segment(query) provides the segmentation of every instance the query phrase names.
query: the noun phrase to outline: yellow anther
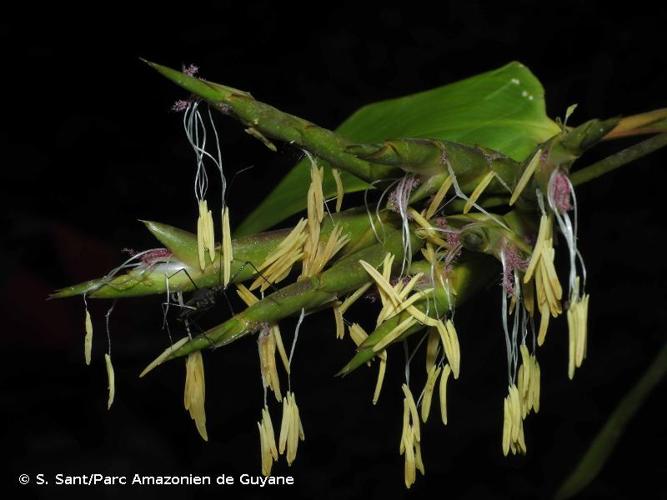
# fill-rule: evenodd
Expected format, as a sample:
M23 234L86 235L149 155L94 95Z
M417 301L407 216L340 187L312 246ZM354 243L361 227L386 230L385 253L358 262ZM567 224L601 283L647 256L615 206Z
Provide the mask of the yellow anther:
M523 191L533 175L540 161L542 150L538 149L529 162L523 172L512 194L512 195L509 203L511 207L516 201L519 197Z
M184 408L189 411L191 418L195 421L196 427L203 440L208 441L206 426L206 418L204 406L205 400L205 383L203 361L202 355L200 351L196 351L189 354L186 359L186 375L184 397Z
M495 175L495 171L489 171L480 181L471 194L464 206L463 213L467 214L490 183L494 179Z
M108 381L108 394L107 409L109 410L113 403L115 395L115 375L110 355L107 353L105 353L105 359L106 369Z
M336 185L336 202L335 211L339 213L342 207L344 193L344 188L341 176L340 170L332 167L332 175L335 181Z
M451 187L453 183L452 179L449 175L443 182L431 201L424 215L425 219L430 219L437 211L440 205L444 199L448 191Z

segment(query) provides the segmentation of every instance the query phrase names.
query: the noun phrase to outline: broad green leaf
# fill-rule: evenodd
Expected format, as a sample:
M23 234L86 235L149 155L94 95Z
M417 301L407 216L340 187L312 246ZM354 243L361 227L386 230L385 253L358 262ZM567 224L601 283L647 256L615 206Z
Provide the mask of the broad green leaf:
M358 110L335 130L354 142L372 142L401 137L422 137L442 139L483 146L500 151L517 160L522 160L539 144L560 131L558 126L546 116L543 87L527 67L515 61L498 69L428 91L367 105ZM237 229L238 235L261 231L305 208L309 179L308 161L304 160L298 163L259 206L253 211ZM347 173L343 173L345 192L354 192L367 189L367 183ZM335 195L335 183L327 168L324 186L326 197Z
M598 474L613 451L627 424L638 410L648 395L667 373L667 344L666 344L635 386L625 396L613 412L569 477L564 481L555 496L556 500L564 500L574 496L585 488Z

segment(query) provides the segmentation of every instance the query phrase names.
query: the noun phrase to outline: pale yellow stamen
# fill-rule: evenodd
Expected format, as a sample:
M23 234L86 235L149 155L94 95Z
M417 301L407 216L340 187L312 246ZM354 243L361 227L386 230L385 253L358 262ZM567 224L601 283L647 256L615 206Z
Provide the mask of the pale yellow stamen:
M466 202L464 206L463 213L467 214L474 205L477 200L488 186L495 176L495 172L489 171L479 182Z
M521 400L522 418L526 418L527 415L532 409L536 414L539 410L540 382L540 369L535 355L529 354L527 346L523 343L520 348L522 363L519 368L517 380L518 384L518 390Z
M407 384L403 384L402 389L407 400L410 411L411 418L413 430L413 434L417 441L420 441L420 429L418 413L414 398Z
M395 256L388 252L383 260L383 276L386 281L389 282L391 276L391 272Z
M372 266L368 263L359 259L359 263L373 279L376 283L380 292L381 296L384 295L385 299L391 301L392 305L398 306L401 301L395 290L389 283L388 279L381 274Z
M441 185L431 201L424 215L426 219L430 219L437 211L440 205L444 199L448 191L451 187L453 183L452 179L449 175Z
M353 341L357 347L363 343L368 337L368 335L364 329L357 323L354 323L349 326L349 331L350 337Z
M196 427L203 440L208 441L206 428L205 401L205 383L203 361L202 355L200 351L196 351L187 355L186 362L186 376L184 396L184 408L189 411L191 418L195 421Z
M271 325L271 331L274 337L276 342L276 346L287 374L291 373L290 372L290 367L286 351L284 345L279 327L277 324Z
M341 176L340 170L332 167L332 174L336 184L336 202L335 211L339 213L342 207L344 193L344 188Z
M528 283L532 276L541 254L545 240L551 236L551 219L546 215L542 215L540 221L537 239L528 265L524 277L524 283Z
M506 457L508 454L510 449L511 429L512 423L510 411L509 406L509 397L505 397L503 404L503 423L502 446L503 453Z
M345 327L344 322L343 315L341 311L341 303L337 302L333 307L333 311L335 320L336 332L336 339L343 339L344 337Z
M383 320L399 311L407 310L413 319L427 326L436 326L438 321L428 316L412 305L417 300L430 291L430 289L419 293L418 297L409 299L406 305L402 307L404 295L408 293L421 277L421 274L416 275L400 293L398 291L403 285L397 283L396 287L392 287L389 282L387 276L390 272L393 256L389 254L385 257L384 268L384 273L380 274L372 265L360 259L359 262L376 283L383 305L383 309L378 318L378 325ZM391 342L390 337L393 333L395 339L406 330L396 330L409 320L405 320L380 342L380 345L384 346ZM383 347L373 347L377 351Z
M399 301L398 306L396 302L390 299L383 301L383 307L378 316L377 321L378 325L386 319L395 315L410 307L414 302L424 297L433 290L432 289L424 290L415 294L407 301L403 302L419 280L423 277L423 273L416 273L407 284L403 285L403 281L399 280L393 288Z
M109 410L113 403L115 395L115 375L110 355L107 353L105 353L105 357L106 369L108 381L108 394L107 409Z
M279 442L279 451L281 455L287 451L286 458L290 467L296 456L299 439L303 441L305 437L301 423L299 412L293 393L288 391L283 401L283 414Z
M421 417L423 422L427 421L430 411L433 393L437 379L442 369L441 367L432 366L429 371L426 384L424 389L424 393L421 404Z
M335 226L331 232L326 244L318 244L314 254L311 255L309 259L304 259L302 276L308 277L318 275L330 260L349 242L349 235L342 235L342 226Z
M176 351L190 340L188 337L184 337L167 348L140 373L139 377L141 378L168 359Z
M438 320L435 319L428 316L424 313L413 306L410 306L406 309L409 314L411 314L413 318L424 325L429 326L437 326Z
M268 407L265 406L262 411L262 421L257 423L260 437L260 442L262 469L262 473L265 477L270 475L273 462L278 460L278 452L276 447L274 430L268 410Z
M378 325L385 320L402 312L405 310L410 310L410 312L414 317L415 313L411 310L414 309L413 304L418 301L427 297L429 293L433 291L433 289L426 289L412 295L411 297L404 301L397 307L389 304L382 310L378 316ZM423 313L421 313L417 309L417 313L421 318ZM429 318L425 321L431 322L433 320ZM427 317L424 314L423 317Z
M541 316L538 338L538 344L543 345L549 323L549 315L556 317L562 313L560 301L562 297L562 289L555 270L554 263L555 252L553 248L552 231L552 222L550 216L542 215L540 221L538 236L523 281L527 284L525 304L528 311L532 315L535 308L534 296L537 298L537 307ZM534 295L533 291L532 284L534 284Z
M440 342L439 336L437 330L433 328L429 328L427 335L426 355L426 359L425 364L427 374L430 372L431 368L435 366L436 364L438 352L439 352Z
M84 349L84 354L86 365L90 365L92 356L93 327L92 322L91 316L86 306L85 313L85 326Z
M406 487L409 489L416 479L416 472L417 468L424 475L424 465L421 457L420 438L420 425L417 411L413 396L408 386L404 383L402 387L404 394L403 428L400 445L400 453L405 455L405 465L404 474Z
M419 234L429 241L439 246L447 246L446 241L439 237L436 231L432 225L418 212L412 208L408 208L408 213L413 219L421 228Z
M287 356L281 335L279 327L276 323L270 326L270 333L275 340L276 346L286 371L289 375L290 370ZM259 299L242 284L237 284L237 293L242 300L249 306L259 302Z
M519 197L523 191L533 175L540 161L542 150L538 149L531 159L526 167L523 172L512 194L512 195L509 203L511 207L516 201Z
M233 252L229 216L229 208L225 206L222 211L222 241L223 263L223 284L225 287L229 284L231 276L231 265L233 258Z
M399 337L416 323L415 317L410 316L395 327L381 340L373 346L373 351L377 352L383 349Z
M589 297L587 293L579 297L580 280L578 276L575 283L574 292L567 314L569 335L569 352L568 375L571 380L574 375L575 368L580 367L586 354L587 336L587 322Z
M250 286L250 291L259 288L263 292L271 285L280 281L288 275L293 265L304 257L302 248L307 238L305 230L307 223L306 219L301 219L292 230L278 245L275 251L270 254L258 268L260 274Z
M366 283L359 288L345 299L339 307L341 314L345 314L345 313L349 308L354 303L371 287L372 283Z
M448 422L447 411L447 384L451 371L449 364L445 364L444 370L440 379L439 392L440 403L441 413L441 417L444 425L446 426Z
M545 302L540 308L540 323L538 335L538 345L542 346L544 342L548 328L549 323L550 319L550 313L548 304Z
M401 455L405 452L406 438L411 438L412 434L409 428L409 423L410 413L407 398L404 397L403 404L403 421L401 439L399 448L399 452Z
M523 303L526 310L532 318L535 312L535 298L534 281L529 282L524 284L523 289Z
M540 408L541 378L541 371L539 365L535 356L531 356L532 360L531 381L531 389L530 387L532 405L534 412L538 413Z
M260 366L263 386L272 390L277 400L281 402L282 398L280 387L280 383L277 371L275 356L276 348L276 340L271 329L267 329L260 333L258 337L258 348L260 360Z
M246 305L249 306L253 305L259 301L259 297L258 299L244 284L239 284L236 286L237 290L237 294Z
M197 224L198 254L200 267L203 270L206 266L205 252L208 250L210 260L215 261L215 244L213 220L211 210L208 209L207 200L200 200L198 205L199 213Z
M436 327L440 335L441 341L448 361L450 365L455 379L458 379L460 371L460 346L457 333L452 321L448 320L444 323L438 320Z
M518 388L513 383L509 388L508 395L504 401L503 435L502 446L504 455L508 455L509 451L525 454L526 450L525 440L523 428L523 411L521 407L521 400Z
M388 356L386 352L383 352L378 355L380 362L377 380L372 402L374 406L379 399L386 371L387 359Z
M324 215L324 197L322 187L323 171L323 167L317 167L311 157L311 170L310 168L311 181L307 196L307 210L308 236L304 246L304 260L302 276L306 277L311 276L310 269L314 260L317 256L319 246L320 234L320 228Z

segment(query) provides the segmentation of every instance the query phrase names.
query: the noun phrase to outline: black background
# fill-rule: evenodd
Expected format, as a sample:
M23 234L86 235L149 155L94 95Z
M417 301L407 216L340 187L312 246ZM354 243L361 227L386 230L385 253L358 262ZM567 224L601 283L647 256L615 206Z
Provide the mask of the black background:
M88 491L17 486L18 473L133 473L260 474L256 425L262 404L255 343L249 339L205 356L209 444L202 443L182 405L183 365L175 361L140 381L136 374L165 346L157 298L119 303L112 318L113 357L118 388L112 412L106 412L103 328L104 303L91 305L97 333L92 366L83 365L83 308L80 300L44 301L52 289L103 274L122 259L120 249L155 246L137 219L155 219L192 230L196 214L191 188L194 168L178 115L168 112L173 101L184 95L137 60L141 56L169 65L198 64L204 77L252 92L257 98L331 128L364 103L427 89L519 60L529 66L545 85L549 115L561 117L569 104L580 103L572 122L665 107L664 9L631 2L618 9L605 2L563 4L442 2L439 11L416 3L408 8L315 3L293 10L267 2L219 3L214 6L111 6L72 9L25 6L22 13L7 14L0 28L4 67L2 165L3 238L0 297L3 338L2 379L3 452L10 462L2 488L37 498L92 493ZM555 322L540 356L543 378L541 413L526 420L528 456L503 459L500 447L505 354L499 312L499 288L495 284L456 314L463 356L462 378L450 387L450 425L444 430L435 413L423 430L426 473L406 496L423 499L427 493L449 498L515 498L550 497L622 396L635 382L665 340L664 183L665 153L656 154L579 189L581 249L588 265L591 300L589 357L572 382L568 382L565 321ZM331 314L324 312L305 321L293 366L293 382L307 435L291 470L281 459L273 474L294 474L297 485L286 492L295 498L397 498L403 496L403 459L398 454L401 421L400 352L390 356L390 372L378 407L370 405L376 371L363 370L343 380L331 377L353 352L349 341L335 341ZM664 381L651 395L625 432L609 462L582 498L666 498ZM233 220L240 221L299 157L285 146L273 155L228 118L220 120L225 164L228 174L254 164L255 168L237 177L230 195ZM94 497L191 498L215 492L222 497L264 497L278 493L250 488L207 491L195 488L133 489L128 487L94 491ZM579 162L582 166L623 146L619 143L603 146ZM370 325L373 316L356 309L357 319ZM283 328L287 339L295 323L286 321Z

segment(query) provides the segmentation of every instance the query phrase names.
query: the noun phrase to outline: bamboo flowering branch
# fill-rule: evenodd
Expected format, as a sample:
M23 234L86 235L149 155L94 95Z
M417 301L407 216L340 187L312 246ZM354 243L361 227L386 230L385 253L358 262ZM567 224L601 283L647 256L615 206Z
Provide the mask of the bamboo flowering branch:
M197 160L195 187L198 214L196 235L162 224L147 221L146 226L164 247L140 252L102 278L59 290L52 297L117 298L153 294L165 294L164 323L171 308L179 308L183 338L173 343L141 372L142 377L169 359L186 358L185 406L203 439L207 440L203 351L257 335L265 402L258 425L261 448L261 470L265 476L283 453L291 465L305 434L291 382L291 364L300 329L307 314L331 309L337 338L345 339L347 330L356 350L339 374L345 375L374 360L378 362L378 379L371 401L378 403L392 346L401 343L406 351L403 420L399 451L404 455L406 488L415 483L417 470L424 474L420 422L428 419L437 385L443 424L447 425L447 385L464 373L459 337L464 331L454 320L454 311L500 274L502 306L499 329L504 335L507 359L507 394L503 402L502 453L527 453L523 426L528 414L539 411L541 373L537 354L553 319L565 314L568 325L568 374L571 379L587 355L587 319L589 299L584 263L579 254L574 186L666 145L664 133L570 176L572 163L602 140L658 127L664 115L656 113L629 120L591 120L574 128L564 124L521 161L491 148L439 138L388 137L372 143L359 143L254 99L249 93L201 79L193 66L179 71L148 62L154 69L192 94L176 108L184 112L184 128ZM274 139L302 149L311 163L305 215L294 227L233 239L218 137L210 109L238 119L252 136L274 151ZM247 307L221 324L193 337L191 331L192 315L204 312L213 299L193 299L206 288L230 292L232 285ZM368 206L342 211L345 186L339 172L345 171L379 187L374 213ZM380 308L374 325L367 328L346 319L350 305L368 293L379 300ZM209 208L207 167L219 171L221 183L221 243L215 244L214 216ZM425 343L427 378L417 398L408 375L409 363ZM332 167L337 189L335 213L329 213L322 186L324 166ZM281 403L283 413L277 444L266 393L270 389ZM280 333L280 322L291 316L299 317L289 355ZM557 237L561 237L570 272L562 284L555 267ZM275 353L281 358L289 389L283 398ZM112 360L107 354L110 407L115 392ZM92 331L86 307L86 356L89 360ZM207 149L206 134L213 134L216 149ZM515 77L501 88L521 85ZM183 293L194 291L192 300L185 301ZM207 116L200 112L208 104Z

